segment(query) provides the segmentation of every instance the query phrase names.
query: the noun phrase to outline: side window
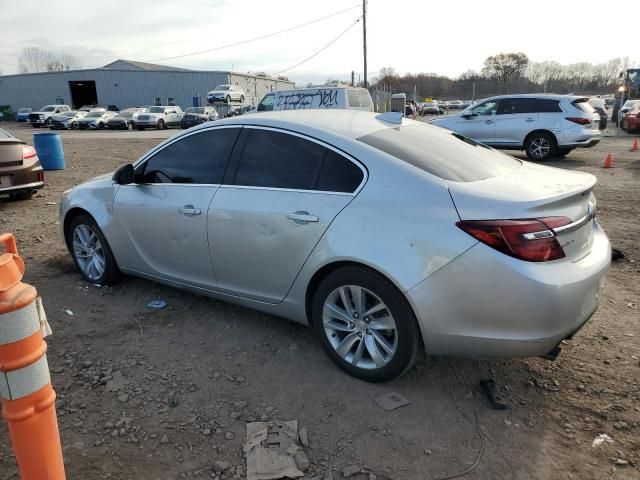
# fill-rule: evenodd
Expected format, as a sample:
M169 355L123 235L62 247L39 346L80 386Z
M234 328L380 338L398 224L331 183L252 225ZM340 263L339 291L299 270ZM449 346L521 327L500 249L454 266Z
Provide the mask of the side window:
M249 133L240 159L234 182L235 185L312 190L319 172L325 149L317 144L296 136L267 130L252 129Z
M347 90L348 106L353 108L354 107L361 107L360 98L357 90Z
M228 159L240 130L239 128L220 128L202 132L183 138L164 148L152 156L144 165L142 173L143 183L176 183L199 184L221 184Z
M536 100L533 98L507 98L499 100L499 106L497 112L498 115L510 114L531 113L536 112Z
M495 115L497 108L497 101L491 100L492 101L487 101L480 104L475 107L471 110L472 113L478 115Z
M541 113L554 112L563 112L559 105L559 101L550 99L536 99L536 111Z
M273 109L274 104L275 96L274 94L270 94L265 96L258 107L259 112L260 111L272 111Z
M332 150L326 149L326 153L317 184L316 189L322 191L353 193L358 187L363 179L364 175L361 169L352 162Z

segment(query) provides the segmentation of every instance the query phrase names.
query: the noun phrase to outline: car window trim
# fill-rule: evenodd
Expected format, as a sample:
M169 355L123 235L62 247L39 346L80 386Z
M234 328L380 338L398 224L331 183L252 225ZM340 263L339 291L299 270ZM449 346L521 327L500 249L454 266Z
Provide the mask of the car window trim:
M346 195L355 196L359 193L366 183L368 179L368 170L357 159L345 152L323 141L313 137L290 130L282 128L258 125L243 125L243 132L240 133L230 157L221 187L236 187L246 189L256 189L280 191L288 191L302 193L316 193ZM248 135L248 130L266 130L295 136L317 144L336 153L347 160L355 164L363 172L363 178L357 188L352 192L342 192L315 190L272 187L267 187L240 185L235 185L229 182L234 180L239 165L239 161L244 149ZM247 134L243 134L246 129Z
M233 146L227 160L223 174L223 182L226 175L227 169L229 168L234 151L242 132L242 126L236 125L220 125L189 132L172 139L170 142L161 144L145 154L144 156L132 164L135 170L141 167L155 155L176 142L191 136L214 130L234 128L240 130ZM131 185L149 185L147 186L157 185L168 186L166 185L189 186L219 186L223 183L173 183L158 183L130 184Z

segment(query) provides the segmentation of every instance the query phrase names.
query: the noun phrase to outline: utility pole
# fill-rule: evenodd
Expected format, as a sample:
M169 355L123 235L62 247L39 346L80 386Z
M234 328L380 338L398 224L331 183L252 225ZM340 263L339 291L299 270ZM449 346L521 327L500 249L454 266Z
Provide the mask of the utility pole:
M352 87L355 86L355 73L353 70L351 73L351 85Z
M367 78L367 46L366 39L367 41L366 30L366 0L362 0L363 12L363 42L364 64L364 87L366 88L368 87Z

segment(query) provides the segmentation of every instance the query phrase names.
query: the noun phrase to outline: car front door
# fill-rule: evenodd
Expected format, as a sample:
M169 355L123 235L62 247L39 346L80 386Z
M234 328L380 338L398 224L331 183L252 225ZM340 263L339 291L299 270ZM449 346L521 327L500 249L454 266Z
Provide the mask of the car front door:
M364 169L326 145L299 135L262 127L244 127L229 166L225 181L214 197L208 216L208 232L219 289L226 293L271 303L283 300L304 263L334 218L352 199L365 177Z
M212 199L222 180L229 156L240 130L239 128L220 127L215 129L198 132L180 138L157 151L136 167L136 183L119 186L114 199L114 227L119 234L113 248L123 269L206 289L215 289L216 282L211 260L207 234L207 211Z
M536 108L536 99L527 97L515 97L513 98L504 98L499 101L497 112L495 119L495 144L503 146L522 146L527 135L536 128L538 121L538 114Z
M497 100L489 100L479 104L472 108L461 113L458 117L454 130L463 135L484 144L493 144L495 137L495 120L498 102Z

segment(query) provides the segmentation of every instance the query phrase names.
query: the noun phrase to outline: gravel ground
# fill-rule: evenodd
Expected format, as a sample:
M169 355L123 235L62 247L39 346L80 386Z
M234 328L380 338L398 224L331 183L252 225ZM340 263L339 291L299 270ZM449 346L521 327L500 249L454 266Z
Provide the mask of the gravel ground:
M600 179L596 189L600 219L614 246L624 251L625 259L614 263L608 275L600 308L589 323L566 345L555 363L540 359L476 360L425 357L408 375L387 384L366 384L337 371L307 328L267 315L132 277L110 288L99 288L82 281L62 243L57 216L59 197L65 189L135 158L162 140L151 138L112 138L108 132L98 138L64 137L67 170L47 173L47 186L29 201L0 200L0 231L14 232L27 265L26 281L36 286L43 299L54 334L48 338L48 358L58 399L58 414L68 479L116 479L245 478L245 462L242 449L246 421L296 419L309 433L308 455L311 464L305 478L337 479L354 472L352 479L434 480L468 469L482 450L478 465L465 479L640 479L640 327L639 320L640 152L630 153L631 140L627 136L606 138L596 148L575 151L550 165L593 173ZM0 426L0 479L14 479L18 476L4 424ZM508 403L508 410L493 411L479 389L479 380L493 377ZM410 400L411 404L389 413L374 404L373 397L395 391ZM163 310L145 310L147 300L163 298L169 303ZM608 151L615 155L615 168L606 171L600 167ZM595 436L607 433L614 443L591 447ZM6 129L29 141L31 130L4 125Z

